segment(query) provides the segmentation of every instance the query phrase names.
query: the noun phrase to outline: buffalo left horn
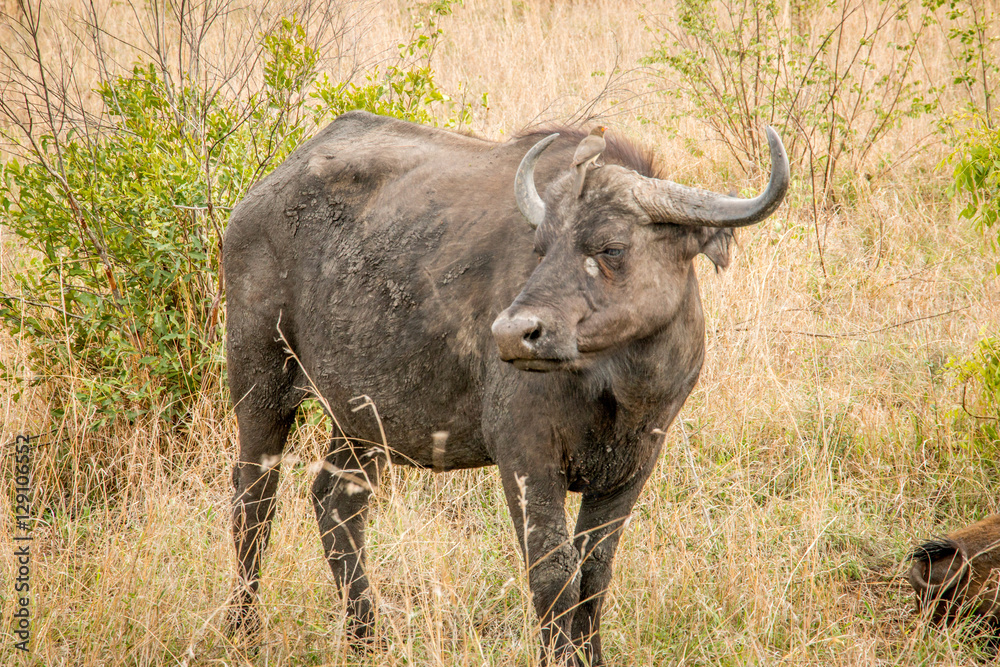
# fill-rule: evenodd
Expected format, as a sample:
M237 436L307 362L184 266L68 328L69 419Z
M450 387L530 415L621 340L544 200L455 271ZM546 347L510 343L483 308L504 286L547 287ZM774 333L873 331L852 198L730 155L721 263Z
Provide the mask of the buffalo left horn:
M519 210L534 229L544 220L546 205L537 192L534 182L534 170L540 155L560 134L556 133L546 137L534 145L523 158L516 173L514 186L516 199Z
M787 155L781 140L773 128L766 127L772 165L770 179L765 191L753 199L741 199L681 185L670 181L644 177L632 189L633 196L642 209L650 216L651 222L710 227L740 227L760 222L773 213L783 200L789 185L790 174Z

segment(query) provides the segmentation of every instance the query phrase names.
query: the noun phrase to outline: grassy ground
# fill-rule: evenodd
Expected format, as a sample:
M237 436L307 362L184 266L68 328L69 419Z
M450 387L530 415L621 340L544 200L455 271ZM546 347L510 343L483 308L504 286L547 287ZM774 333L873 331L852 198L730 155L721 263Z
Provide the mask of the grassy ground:
M845 175L846 205L821 208L815 221L808 192L799 185L774 217L741 233L732 266L721 274L700 260L709 349L701 381L666 439L662 460L644 491L619 551L603 627L610 664L975 665L990 658L958 628L940 632L915 617L903 559L915 543L998 511L998 443L980 437L948 359L968 356L983 332L1000 330L996 255L946 196L947 172L933 168L946 154L928 119L906 123L879 149L891 156L917 144L926 147L876 181ZM309 420L296 431L290 449L303 463L287 465L262 591L266 641L257 657L247 657L219 633L235 567L228 522L236 424L221 392L207 392L186 435L165 434L154 420L91 437L74 423L35 452L39 501L47 506L32 546L33 638L27 657L12 649L14 525L0 521L0 663L51 665L183 664L196 665L523 665L535 660L534 615L495 470L435 475L396 467L379 491L370 531L370 575L379 602L385 653L355 656L343 642L343 615L322 555L308 494L311 462L319 456L327 431ZM651 50L656 35L643 27L640 15L671 17L673 3L467 1L440 22L445 34L433 60L440 87L472 101L489 92L489 108L477 107L470 130L500 140L536 119L571 119L595 99L609 126L657 148L671 177L723 190L760 185L736 174L725 151L697 121L675 118L685 101L651 94L676 82L632 68ZM404 3L376 2L348 6L360 17L345 41L362 69L378 61L409 33L410 13ZM19 396L0 386L0 443L60 426L47 421L44 386ZM0 362L22 368L26 343L3 336ZM5 237L0 258L5 286L20 259L18 245ZM940 51L930 46L922 58L929 76L948 79ZM127 11L110 3L103 9L128 32ZM695 157L677 135L691 139L702 154ZM10 484L8 457L0 486ZM625 72L608 83L617 62ZM0 498L8 517L9 491Z

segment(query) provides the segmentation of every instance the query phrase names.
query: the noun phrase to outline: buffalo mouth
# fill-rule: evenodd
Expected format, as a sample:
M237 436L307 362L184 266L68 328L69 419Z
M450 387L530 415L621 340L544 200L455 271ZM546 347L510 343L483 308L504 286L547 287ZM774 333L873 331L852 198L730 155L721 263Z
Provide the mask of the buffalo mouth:
M504 359L504 361L523 371L545 373L543 372L566 371L576 372L590 369L603 355L596 354L579 353L573 357L553 358L526 358Z
M576 360L550 359L512 359L507 361L520 370L532 372L547 372L572 369Z

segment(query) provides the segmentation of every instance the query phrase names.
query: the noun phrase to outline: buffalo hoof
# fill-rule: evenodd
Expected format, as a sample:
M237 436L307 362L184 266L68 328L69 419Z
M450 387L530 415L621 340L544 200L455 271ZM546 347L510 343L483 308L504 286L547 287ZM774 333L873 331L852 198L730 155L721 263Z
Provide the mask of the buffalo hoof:
M348 618L347 634L352 650L359 655L367 655L384 652L387 648L387 643L385 639L375 635L374 618L360 618L353 616Z
M360 657L372 656L386 652L388 648L388 642L382 637L369 636L362 638L350 637L350 646L353 652Z
M247 602L234 602L229 608L225 628L226 635L233 641L247 647L253 647L258 644L262 624L259 612L255 604Z
M544 667L597 667L598 664L603 665L603 663L592 663L588 662L583 653L578 647L568 647L555 651L543 649L539 654L538 664Z

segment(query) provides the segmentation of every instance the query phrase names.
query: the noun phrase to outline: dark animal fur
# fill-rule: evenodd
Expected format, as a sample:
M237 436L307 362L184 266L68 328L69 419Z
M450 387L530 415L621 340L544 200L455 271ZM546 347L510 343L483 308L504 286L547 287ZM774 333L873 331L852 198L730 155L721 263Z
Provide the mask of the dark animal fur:
M950 558L959 552L959 546L953 541L946 539L935 539L915 547L908 557L908 560L922 560L930 563L936 560L946 558Z
M255 186L234 211L224 238L228 373L239 426L240 452L234 475L236 491L233 528L239 566L239 588L231 610L231 628L253 632L258 626L254 600L275 499L280 457L299 402L316 392L324 397L339 418L326 463L311 491L330 570L346 595L352 634L361 640L372 635L374 614L363 564L367 503L385 461L444 470L498 465L519 546L526 546L522 510L527 516L529 581L546 651L567 662L580 649L591 666L602 663L600 616L619 535L658 456L663 436L697 380L704 356L704 324L692 258L704 252L719 266L727 264L731 230L652 223L631 197L631 182L655 172L650 154L611 134L602 167L591 171L582 197L570 196L572 153L583 133L566 127L538 162L534 179L547 205L546 221L534 233L517 210L512 184L520 159L547 130L534 131L504 144L354 111L337 119ZM536 341L537 362L555 372L526 373L501 360L490 326L502 311L528 308L546 322ZM583 496L575 530L565 524L564 501L570 490ZM370 410L350 411L352 397L371 396L382 422ZM602 252L609 242L628 249L618 258ZM381 447L383 427L390 449Z
M1000 515L995 515L956 531L943 538L932 540L916 547L909 557L913 564L909 574L909 580L915 592L918 612L927 610L933 622L950 622L962 616L973 615L982 620L982 626L991 630L995 638L1000 627L1000 609L997 571L1000 567Z
M604 136L607 145L601 156L602 161L617 164L632 170L646 177L661 177L656 165L654 152L636 145L631 141L612 132L607 132ZM517 136L527 140L532 144L553 133L559 133L561 138L575 145L587 136L587 132L579 128L559 125L546 125L539 128L535 128Z

